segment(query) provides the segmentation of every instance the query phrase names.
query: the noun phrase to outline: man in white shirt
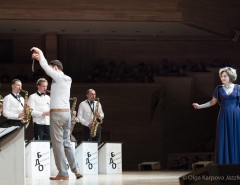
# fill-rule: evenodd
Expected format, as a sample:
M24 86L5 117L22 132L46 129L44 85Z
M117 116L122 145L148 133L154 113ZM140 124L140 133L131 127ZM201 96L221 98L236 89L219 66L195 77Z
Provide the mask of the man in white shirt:
M33 94L30 95L28 101L28 105L33 109L32 111L32 115L34 127L34 134L35 140L50 140L50 117L49 119L50 111L50 98L46 93L46 91L48 86L48 82L45 78L41 78L39 79L38 79L36 84L37 86L37 92Z
M2 101L4 100L0 99L0 127L4 127L6 122L7 122L7 119L6 118L2 116L2 110L3 106Z
M11 84L12 90L12 92L3 98L3 116L7 118L8 119L7 124L10 126L24 126L24 125L21 121L24 117L24 111L23 113L24 107L24 99L20 94L22 88L22 84L20 80L18 79L14 79Z
M32 58L37 60L40 64L43 69L52 79L50 101L50 130L52 146L56 165L59 172L56 177L50 177L50 180L68 180L69 178L68 171L68 167L66 162L66 158L67 158L71 171L75 173L77 180L83 176L79 172L79 168L75 158L75 156L70 140L70 127L71 123L70 106L70 101L69 103L70 95L70 91L72 80L71 78L63 73L63 68L62 63L58 60L53 60L48 63L43 53L39 48L34 47L31 48L32 54Z
M93 117L95 113L96 113L95 117L96 116L99 122L104 118L104 115L100 101L98 107L98 111L96 112L96 109L97 101L95 101L96 95L96 93L94 89L88 89L86 93L87 99L87 100L82 101L79 105L77 117L78 117L78 119L83 126L84 141L98 141L99 146L101 142L101 125L99 124L97 128L96 135L93 139L90 134L90 130L92 127L93 121Z

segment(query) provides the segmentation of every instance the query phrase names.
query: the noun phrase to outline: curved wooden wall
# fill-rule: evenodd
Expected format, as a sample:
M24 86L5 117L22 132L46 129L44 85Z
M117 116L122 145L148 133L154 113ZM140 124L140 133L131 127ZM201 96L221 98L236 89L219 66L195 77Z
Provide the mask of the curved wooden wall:
M0 11L0 19L13 19L20 20L24 19L31 20L77 20L98 20L105 21L103 20L126 21L182 21L182 13L178 9L178 0L157 0L159 1L151 0L130 0L126 1L106 0L100 0L102 1L94 0L84 0L78 1L74 0L42 1L33 1L25 0L23 1L14 0L10 1L1 2Z

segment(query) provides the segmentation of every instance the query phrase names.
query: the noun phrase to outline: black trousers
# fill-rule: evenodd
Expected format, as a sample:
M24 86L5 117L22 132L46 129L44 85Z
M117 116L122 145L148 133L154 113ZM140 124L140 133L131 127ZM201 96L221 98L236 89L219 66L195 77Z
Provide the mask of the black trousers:
M97 129L96 136L97 137L92 138L90 135L90 130L87 126L83 126L83 138L84 136L83 140L86 141L97 141L99 146L101 143L101 137L102 127L100 124Z
M50 140L50 125L41 125L34 122L34 136L35 140Z

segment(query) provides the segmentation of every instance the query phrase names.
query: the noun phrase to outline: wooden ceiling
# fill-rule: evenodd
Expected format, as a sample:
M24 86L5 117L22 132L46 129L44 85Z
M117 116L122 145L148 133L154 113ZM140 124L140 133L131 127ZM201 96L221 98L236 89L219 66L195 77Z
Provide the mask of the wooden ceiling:
M182 13L178 9L179 0L111 0L52 0L54 1L44 0L39 1L31 0L11 0L7 1L1 1L0 10L0 19L15 19L19 20L23 19L32 20L64 20L87 21L91 20L95 21L99 20L104 21L182 21Z
M224 37L231 37L236 31L240 29L240 0L200 0L196 1L192 0L51 0L53 1L45 0L7 0L0 0L0 21L12 20L19 21L25 20L32 21L36 20L43 21L105 21L112 22L110 21L119 22L169 22L174 23L174 22L187 24L206 31L210 33L215 33Z

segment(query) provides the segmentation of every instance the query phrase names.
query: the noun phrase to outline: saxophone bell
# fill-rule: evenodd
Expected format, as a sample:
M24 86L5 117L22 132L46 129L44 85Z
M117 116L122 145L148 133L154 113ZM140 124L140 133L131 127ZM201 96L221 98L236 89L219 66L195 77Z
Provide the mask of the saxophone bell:
M0 102L3 102L3 98L0 94Z
M27 124L30 122L31 118L31 114L33 109L30 107L29 107L27 103L28 99L28 91L21 89L19 90L24 93L25 93L24 100L24 108L23 113L24 111L24 117L21 121L22 123Z

